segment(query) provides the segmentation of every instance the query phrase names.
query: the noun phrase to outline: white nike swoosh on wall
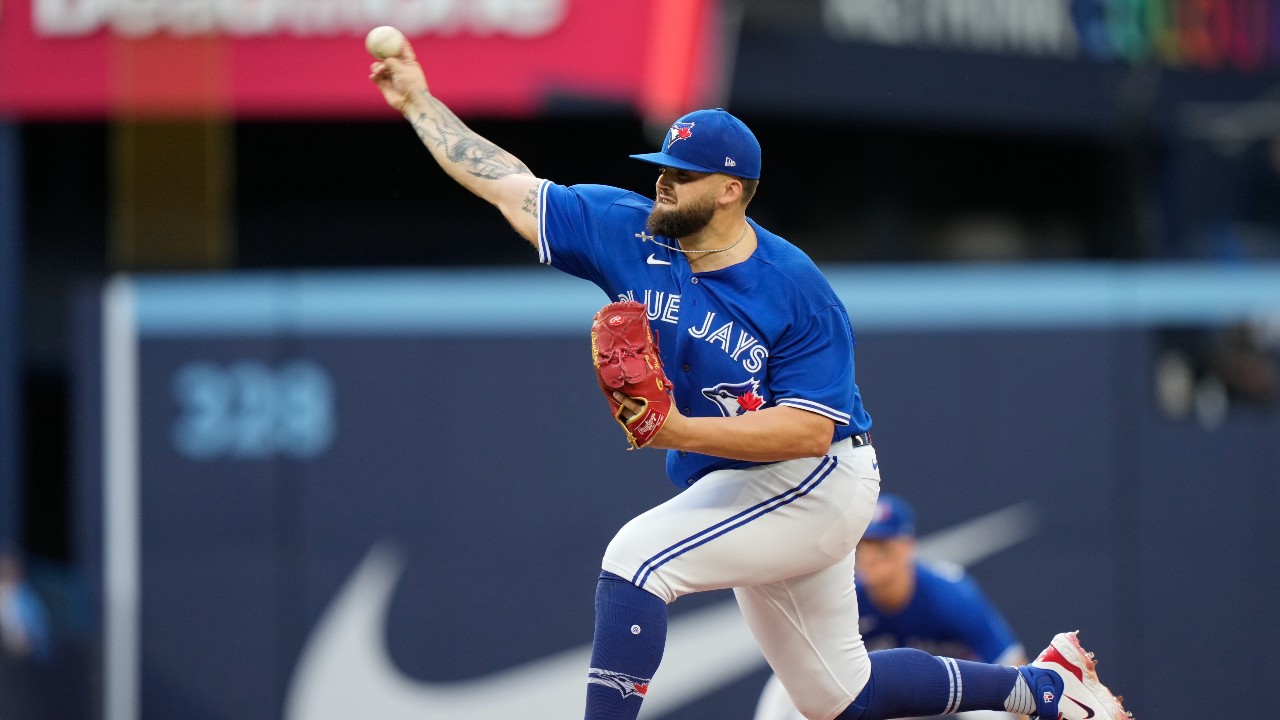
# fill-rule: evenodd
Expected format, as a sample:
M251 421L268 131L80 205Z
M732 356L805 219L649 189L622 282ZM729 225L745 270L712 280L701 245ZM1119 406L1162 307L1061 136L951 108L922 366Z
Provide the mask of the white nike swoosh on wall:
M655 254L650 254L647 258L647 263L653 265L671 265L670 261L663 260L656 258Z
M296 666L285 701L285 720L350 720L357 717L384 720L488 720L516 716L529 720L562 720L582 714L591 647L586 644L469 680L446 682L421 681L402 674L389 655L384 641L390 601L406 561L401 553L386 543L375 544L335 597L315 628ZM671 618L666 652L640 717L658 717L763 668L765 664L734 602L728 601ZM1032 535L1036 516L1029 502L998 511L921 539L921 554L968 565L1020 543Z
M980 516L947 529L934 532L920 539L917 546L917 554L921 559L948 561L967 567L1027 540L1035 534L1039 517L1033 504L1028 501Z

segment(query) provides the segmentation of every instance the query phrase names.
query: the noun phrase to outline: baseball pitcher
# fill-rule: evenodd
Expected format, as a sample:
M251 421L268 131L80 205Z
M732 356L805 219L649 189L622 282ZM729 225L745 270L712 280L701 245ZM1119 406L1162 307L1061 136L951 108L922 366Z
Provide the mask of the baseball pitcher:
M912 648L868 652L858 631L852 553L874 510L880 484L879 465L854 370L854 335L846 309L815 265L802 251L746 216L761 175L761 147L747 126L722 108L694 111L672 123L660 151L632 156L656 167L653 197L601 185L564 186L539 177L514 156L469 129L430 90L410 44L372 65L370 78L391 107L405 115L434 159L451 178L498 209L545 264L598 285L610 301L591 324L592 358L611 413L634 446L667 450L667 475L683 492L625 524L605 550L596 592L596 623L591 665L587 670L586 719L634 720L664 653L668 604L685 594L732 587L754 638L800 712L813 720L889 718L988 709L1074 720L1126 718L1124 708L1097 679L1093 661L1070 632L1058 635L1035 662L1017 668L936 657Z

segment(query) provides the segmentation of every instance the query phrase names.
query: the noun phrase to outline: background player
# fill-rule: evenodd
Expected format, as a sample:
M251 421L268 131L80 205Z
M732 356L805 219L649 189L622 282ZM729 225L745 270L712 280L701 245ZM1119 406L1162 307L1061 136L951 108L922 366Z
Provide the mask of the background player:
M677 406L651 444L669 451L667 474L685 492L630 521L607 547L596 595L596 624L585 712L589 720L633 720L663 655L668 604L683 594L732 587L755 640L806 718L868 720L971 709L1008 709L1076 720L1123 716L1123 709L1092 676L1092 663L1070 633L1057 636L1041 661L1017 669L936 657L908 648L868 654L850 618L858 613L849 568L855 543L870 520L879 486L878 461L866 432L871 424L854 381L853 334L843 305L807 255L745 217L761 171L760 146L745 125L721 109L694 112L673 123L662 152L634 156L661 167L653 200L620 189L590 185L566 187L538 178L518 159L470 130L432 94L408 44L397 55L372 65L371 78L391 106L406 115L432 156L449 176L499 209L544 263L593 282L611 298L643 301L658 328L663 361L672 377Z
M962 567L953 563L921 561L916 555L914 510L899 496L881 493L872 519L856 550L857 590L860 629L868 650L910 646L937 655L1003 665L1026 664L1025 652L1006 622ZM775 675L764 686L754 720L803 720ZM984 711L963 714L973 720L1015 720L1020 716Z

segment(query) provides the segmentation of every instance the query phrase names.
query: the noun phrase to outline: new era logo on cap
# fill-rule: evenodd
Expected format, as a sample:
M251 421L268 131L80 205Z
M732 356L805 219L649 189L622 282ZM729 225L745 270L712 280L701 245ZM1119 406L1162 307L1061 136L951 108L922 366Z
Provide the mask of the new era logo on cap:
M720 108L709 110L699 110L684 116L671 125L666 137L665 148L660 152L632 155L633 158L663 166L698 172L722 172L743 178L756 179L760 178L761 156L759 142L742 121Z

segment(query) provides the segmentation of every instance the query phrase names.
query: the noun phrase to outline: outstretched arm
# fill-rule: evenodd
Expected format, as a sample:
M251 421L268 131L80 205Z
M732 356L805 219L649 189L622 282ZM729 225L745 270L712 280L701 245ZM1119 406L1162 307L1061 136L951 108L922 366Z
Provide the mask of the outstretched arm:
M370 77L391 107L401 112L410 122L425 146L446 173L465 188L498 208L521 236L536 247L538 230L538 191L542 182L516 157L472 131L443 103L431 94L412 47L406 42L399 54L372 64Z

